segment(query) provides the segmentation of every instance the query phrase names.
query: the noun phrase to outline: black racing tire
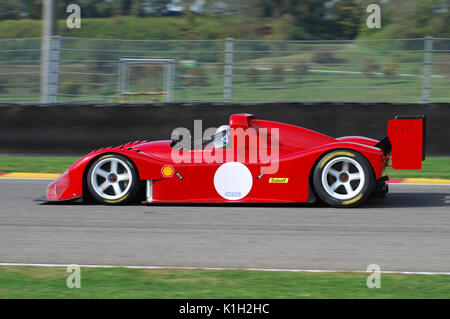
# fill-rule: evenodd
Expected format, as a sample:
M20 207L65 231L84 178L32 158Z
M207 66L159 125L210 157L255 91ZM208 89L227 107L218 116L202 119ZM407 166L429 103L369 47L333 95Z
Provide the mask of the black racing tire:
M352 207L360 204L369 197L375 184L375 178L372 167L367 159L362 155L356 151L344 149L332 151L323 155L315 166L313 174L313 182L314 188L318 196L326 203L334 207Z
M121 205L133 201L139 193L140 184L139 176L136 167L132 161L126 157L118 154L106 154L98 158L92 163L86 176L86 183L90 196L96 201L102 204L109 205Z

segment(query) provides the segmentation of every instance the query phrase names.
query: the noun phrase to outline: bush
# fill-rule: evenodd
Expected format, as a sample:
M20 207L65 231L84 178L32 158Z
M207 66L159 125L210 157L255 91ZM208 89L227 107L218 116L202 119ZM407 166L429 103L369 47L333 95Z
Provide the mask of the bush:
M312 58L312 62L320 64L340 63L342 60L336 57L333 53L334 52L328 52L324 51L326 52L318 52L314 54Z
M307 64L297 64L299 65L295 65L294 69L295 71L295 75L304 75L308 74L309 69L309 65Z
M279 19L275 20L273 38L285 40L295 40L312 39L311 35L306 32L303 28L299 26L300 21L293 16L289 14L285 14Z
M272 81L275 82L282 82L284 79L284 67L281 65L273 65L272 68Z
M298 78L293 79L297 82L301 82L303 81L305 76L308 74L309 70L309 65L307 64L299 64L294 66L294 74L292 74Z
M188 86L207 86L209 83L208 74L206 70L204 68L200 67L189 67L185 73L188 77L185 78L185 85Z
M4 84L8 83L7 82L5 77L4 76L0 76L0 92L5 92L6 90L6 86Z
M438 62L438 64L434 64L433 71L433 73L438 73L444 75L450 76L450 55L440 55L440 56L433 58L434 62Z
M367 59L363 67L362 72L365 76L369 76L373 74L374 73L379 71L379 65L375 63L376 62L372 59Z
M214 69L214 71L215 75L220 76L224 76L224 66L222 65L216 65Z
M76 95L80 94L82 87L82 85L76 83L71 81L64 83L59 85L59 87L58 89L60 93L65 94Z
M397 74L397 65L394 59L391 57L392 58L388 58L387 63L384 65L383 70L384 74L387 75L391 76Z
M251 68L247 68L245 71L247 81L250 83L257 83L259 80L259 72L257 69Z
M223 39L227 37L244 38L257 38L258 34L256 31L257 27L266 24L265 19L258 17L253 17L238 15L204 15L195 16L195 23L182 17L150 17L116 16L108 18L83 18L82 12L82 27L79 29L67 29L65 16L58 21L58 25L59 35L67 37L100 38L153 40L186 39L190 39L194 36L198 39ZM0 38L7 39L13 38L36 37L40 37L42 26L39 20L22 19L20 20L8 20L0 21Z

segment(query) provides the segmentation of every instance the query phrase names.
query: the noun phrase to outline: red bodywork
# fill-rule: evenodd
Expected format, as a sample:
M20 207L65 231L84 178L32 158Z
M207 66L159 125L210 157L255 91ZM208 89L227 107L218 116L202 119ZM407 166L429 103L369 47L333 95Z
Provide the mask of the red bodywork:
M392 145L392 167L395 169L422 169L422 161L424 157L423 141L424 123L423 119L414 118L414 119L406 118L408 119L400 119L390 120L388 123L388 133L389 139Z
M236 114L231 116L229 125L232 129L267 128L270 136L270 129L275 128L279 129L279 153L278 172L271 174L261 174L267 164L259 160L251 163L242 158L249 149L234 150L233 161L243 162L251 172L253 184L249 193L243 198L232 202L313 202L315 197L311 187L311 173L316 163L325 154L335 149L352 150L360 153L370 162L376 179L380 179L384 168L388 165L389 152L377 146L379 141L368 138L355 136L334 138L297 126L272 121L260 120L249 114ZM219 195L214 186L214 174L223 163L208 163L200 156L200 162L176 164L172 159L171 140L150 142L138 141L115 147L103 148L92 152L79 160L48 186L46 201L59 201L80 198L87 192L84 185L85 177L91 163L99 156L110 153L120 154L127 157L136 165L140 180L145 181L152 180L151 202L231 202ZM403 135L394 133L393 155L394 161L400 167L417 167L418 149L412 151L394 148ZM199 153L213 155L214 150L183 151L193 158ZM168 165L173 167L175 173L168 177L163 176L162 168ZM397 123L409 127L410 123L396 121L389 125L389 130L403 130L393 124ZM287 183L269 183L269 178L286 178ZM269 145L253 144L248 147L269 147ZM402 152L406 153L410 160L401 157ZM400 162L396 162L394 156L400 157ZM239 137L232 135L232 141ZM417 123L412 123L415 131ZM402 132L405 140L406 130Z

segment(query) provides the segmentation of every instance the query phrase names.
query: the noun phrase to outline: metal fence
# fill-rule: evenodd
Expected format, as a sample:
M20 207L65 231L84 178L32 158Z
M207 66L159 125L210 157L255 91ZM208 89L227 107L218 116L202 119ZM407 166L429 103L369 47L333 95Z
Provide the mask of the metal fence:
M279 101L394 102L450 102L450 39L432 37L409 39L320 41L278 41L226 39L218 40L128 40L57 37L43 39L36 38L0 40L0 102L97 102L275 102Z

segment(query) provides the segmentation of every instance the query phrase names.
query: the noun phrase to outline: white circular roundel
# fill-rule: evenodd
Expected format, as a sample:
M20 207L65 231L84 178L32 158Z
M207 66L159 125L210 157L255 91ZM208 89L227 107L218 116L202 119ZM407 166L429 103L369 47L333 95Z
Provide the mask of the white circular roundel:
M217 170L214 176L214 185L217 192L224 198L228 200L238 200L244 198L250 191L252 187L253 182L251 173L249 169L243 164L239 162L228 162L221 165Z

